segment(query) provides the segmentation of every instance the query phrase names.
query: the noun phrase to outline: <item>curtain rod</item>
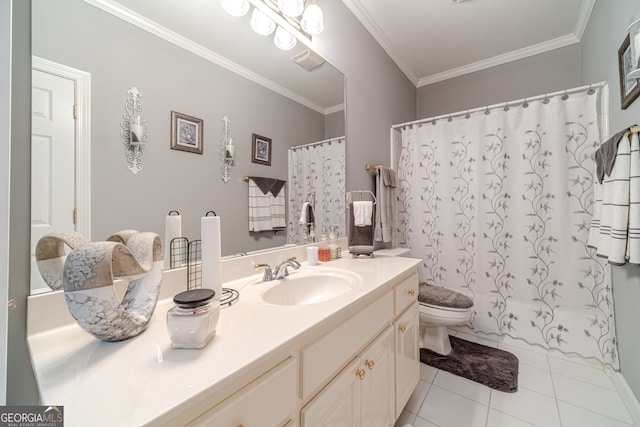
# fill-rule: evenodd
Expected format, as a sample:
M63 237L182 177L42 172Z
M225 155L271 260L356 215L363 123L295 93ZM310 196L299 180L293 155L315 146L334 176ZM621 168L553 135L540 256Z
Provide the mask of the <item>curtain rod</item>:
M328 143L336 141L346 140L346 136L339 136L341 137L337 137L324 140L316 142L306 144L292 147L289 148L289 150L294 150L301 149L305 147L307 147L324 144L324 143Z
M446 118L451 118L483 111L488 111L494 109L512 106L526 102L534 101L542 99L549 98L561 95L569 95L589 90L601 88L607 84L606 80L601 82L570 89L525 98L517 100L504 102L487 106L466 110L456 112L413 121L395 125L390 128L396 129L414 125L422 124L439 120Z

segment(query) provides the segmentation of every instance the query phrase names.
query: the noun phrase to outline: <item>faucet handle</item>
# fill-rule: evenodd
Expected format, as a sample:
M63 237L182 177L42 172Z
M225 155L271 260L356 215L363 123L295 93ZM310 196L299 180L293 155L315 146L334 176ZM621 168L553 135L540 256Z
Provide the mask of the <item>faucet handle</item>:
M272 269L270 265L265 263L259 263L261 264L256 264L254 265L254 269L264 268L263 282L264 281L269 281L273 280L273 276Z
M302 266L301 265L299 262L298 262L296 257L294 256L291 257L286 260L290 262L293 264L296 269Z

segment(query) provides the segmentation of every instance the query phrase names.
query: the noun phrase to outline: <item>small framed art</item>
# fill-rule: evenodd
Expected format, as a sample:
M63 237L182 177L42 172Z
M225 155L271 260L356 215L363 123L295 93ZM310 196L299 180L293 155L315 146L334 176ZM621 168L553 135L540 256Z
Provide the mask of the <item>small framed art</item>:
M630 37L628 33L625 39L620 47L618 51L618 56L619 74L621 97L621 108L625 109L634 102L634 101L640 94L640 84L638 79L629 79L627 76L633 69L630 44Z
M203 154L203 120L173 111L171 113L171 149L185 151L199 154Z
M271 139L253 133L252 138L252 156L251 160L253 163L257 163L269 166L271 165L272 141Z

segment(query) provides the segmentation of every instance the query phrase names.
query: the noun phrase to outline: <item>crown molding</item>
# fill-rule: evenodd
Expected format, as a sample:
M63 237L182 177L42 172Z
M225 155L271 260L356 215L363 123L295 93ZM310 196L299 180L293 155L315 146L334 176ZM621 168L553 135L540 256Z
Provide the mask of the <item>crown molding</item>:
M581 7L573 33L554 39L480 61L465 65L421 78L417 78L395 50L387 37L362 5L361 0L342 0L348 8L371 34L412 83L418 88L424 86L507 63L574 44L580 42L596 2L596 0L584 0Z
M83 0L84 2L100 9L137 27L190 52L210 62L220 66L251 81L320 113L325 115L325 108L298 94L262 76L191 40L162 26L155 22L111 0Z
M435 74L419 79L417 87L421 87L456 77L468 74L532 56L574 44L579 43L580 40L573 34L568 35L500 55Z
M328 107L324 110L324 114L327 115L335 113L342 111L344 111L345 107L345 105L343 102L342 104L338 104L334 106Z

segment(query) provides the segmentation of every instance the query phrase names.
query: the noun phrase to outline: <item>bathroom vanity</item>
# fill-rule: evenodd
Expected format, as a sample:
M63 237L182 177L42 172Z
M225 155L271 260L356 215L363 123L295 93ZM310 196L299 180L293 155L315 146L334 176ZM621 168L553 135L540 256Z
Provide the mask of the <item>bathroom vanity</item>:
M312 426L322 424L353 426L393 425L419 380L418 320L416 259L387 257L343 258L313 267L305 265L290 274L290 279L311 269L343 270L362 279L353 290L318 303L274 303L265 301L265 295L278 281L263 283L251 267L252 257L243 257L225 265L225 286L239 290L239 301L221 311L216 333L212 341L202 350L171 348L164 315L172 305L171 297L184 288L184 270L165 271L161 297L147 330L133 339L114 343L99 341L79 328L68 313L61 293L43 294L29 298L28 342L42 405L64 405L66 426L152 425L157 426ZM292 253L283 251L269 256L280 262ZM237 273L231 281L227 270L242 270L250 275ZM256 261L265 262L263 253ZM304 252L304 247L290 250Z

